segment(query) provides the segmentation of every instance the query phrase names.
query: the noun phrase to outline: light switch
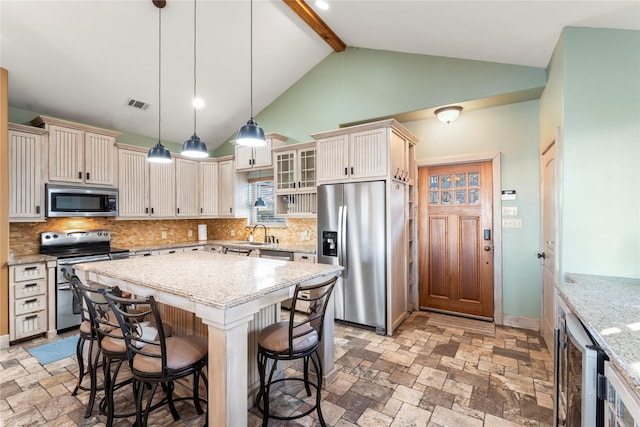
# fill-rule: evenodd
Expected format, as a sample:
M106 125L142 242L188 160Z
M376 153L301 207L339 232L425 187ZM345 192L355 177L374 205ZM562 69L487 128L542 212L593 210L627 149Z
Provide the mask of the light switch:
M522 228L522 219L503 219L502 222L502 227L505 228Z
M518 207L516 206L503 206L502 209L502 215L505 216L517 216L518 214Z

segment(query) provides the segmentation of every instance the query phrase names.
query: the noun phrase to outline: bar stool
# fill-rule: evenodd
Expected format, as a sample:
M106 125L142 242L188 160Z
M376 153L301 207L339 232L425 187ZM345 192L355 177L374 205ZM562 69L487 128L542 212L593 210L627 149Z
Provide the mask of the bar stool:
M153 296L131 300L115 296L104 292L104 295L117 319L120 326L120 332L124 338L129 366L132 372L136 394L136 427L146 427L150 412L163 404L167 404L175 421L180 419L173 402L182 400L193 400L195 409L198 414L204 413L199 402L207 400L199 398L199 383L201 378L208 389L208 383L204 370L207 366L208 356L208 343L205 338L196 336L178 336L166 337L157 304ZM139 322L139 317L125 310L126 304L133 304L137 307L148 306L149 310L142 313L155 319L156 332L148 333L148 326ZM193 376L192 397L173 398L174 380ZM158 385L162 385L167 397L155 405L151 405ZM143 409L143 402L145 385L151 386L151 390L148 394L146 404Z
M322 366L319 357L318 345L322 338L324 319L328 302L337 279L335 277L324 282L313 285L297 285L292 299L291 307L296 307L296 303L301 292L306 291L310 297L303 299L309 302L309 307L306 313L298 314L292 310L288 321L279 322L268 326L260 332L259 339L257 362L260 376L260 387L255 399L256 406L263 415L263 426L267 427L269 418L280 420L291 420L303 417L316 410L321 426L326 426L321 410ZM305 412L288 417L271 414L269 410L269 394L272 384L287 381L303 381L308 396L311 396L310 386L316 389L315 405ZM280 378L273 381L273 376L277 368L277 361L303 359L304 365L304 378ZM309 379L309 360L313 363L316 379L315 383ZM269 360L273 361L267 380L265 375Z

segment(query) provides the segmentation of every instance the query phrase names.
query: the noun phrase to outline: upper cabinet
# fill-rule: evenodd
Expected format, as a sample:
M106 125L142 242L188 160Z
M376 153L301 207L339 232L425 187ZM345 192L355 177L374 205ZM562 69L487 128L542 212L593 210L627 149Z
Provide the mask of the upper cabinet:
M265 135L266 145L261 147L251 147L235 145L235 155L236 171L246 171L272 168L272 148L279 147L285 144L287 137L276 133L269 133Z
M316 139L317 177L317 184L351 181L365 181L381 179L386 179L407 182L411 179L412 173L409 162L410 150L417 142L417 138L410 133L407 129L395 120L385 120L311 135Z
M314 216L316 212L316 142L287 145L273 149L274 177L274 184L276 196L276 214L290 216Z
M32 124L45 128L49 133L49 146L48 173L49 181L100 186L115 186L117 182L117 151L115 145L115 139L122 133L45 116L40 116L32 120Z
M246 194L247 174L236 174L235 162L232 156L224 158L220 158L219 167L219 211L218 213L220 217L246 217L248 212L248 202L241 196Z
M200 216L217 216L219 212L219 165L218 161L212 160L205 160L198 163L198 172L200 200Z
M199 188L198 167L198 161L183 159L175 159L175 166L176 204L176 215L179 217L195 217L199 215L199 207L198 192Z
M43 171L44 164L41 160L46 155L46 130L39 128L9 123L9 220L13 222L22 221L44 221L44 177L47 173Z

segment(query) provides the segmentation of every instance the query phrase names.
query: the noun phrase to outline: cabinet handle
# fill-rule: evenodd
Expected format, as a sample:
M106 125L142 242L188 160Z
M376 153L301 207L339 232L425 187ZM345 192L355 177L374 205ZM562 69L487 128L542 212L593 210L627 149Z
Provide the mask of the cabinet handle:
M200 213L203 213L203 208L200 208Z
M82 172L78 172L78 178L81 179L82 179Z
M90 180L90 172L87 172L86 175L86 180Z
M39 214L40 214L40 208L41 210L40 206L36 206L36 213Z
M229 209L229 213L232 213L232 209L234 208L230 207Z
M154 209L152 206L151 210L151 214L154 214Z
M398 167L397 170L394 176L395 179L399 179L400 175L400 172Z
M177 209L177 213L179 214L180 213L180 209L178 207Z
M147 208L149 207L145 208L145 213L148 214L149 212L149 208Z
M31 266L29 267L25 267L24 270L27 271L36 270L37 268L37 266Z
M345 167L345 173L343 174L348 175L348 169L349 168Z
M25 284L24 287L27 288L37 286L37 283L27 283L29 284Z
M31 304L37 302L37 299L35 298L33 299L26 300L25 299L24 304Z
M355 174L354 173L354 168L352 165L351 170L351 175Z
M38 317L38 315L29 315L31 316L27 316L26 315L25 320L30 320L34 319Z
M174 250L168 252L169 254L173 254L177 252Z

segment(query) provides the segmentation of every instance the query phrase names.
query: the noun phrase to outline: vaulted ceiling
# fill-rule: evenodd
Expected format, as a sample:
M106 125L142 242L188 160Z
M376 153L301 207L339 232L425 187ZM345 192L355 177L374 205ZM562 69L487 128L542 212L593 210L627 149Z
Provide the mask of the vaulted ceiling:
M126 0L44 1L0 0L0 65L9 70L9 106L95 125L158 138L158 110L161 105L162 140L181 143L193 133L193 108L194 0L169 0L161 13L162 49L161 87L159 91L159 11L150 0ZM601 27L640 30L640 1L441 1L329 0L330 10L322 11L309 2L309 6L347 46L542 67L546 67L563 26ZM197 0L197 93L206 103L197 113L197 132L212 151L231 136L250 116L250 34L253 29L253 108L256 115L334 50L284 2L279 0L253 0L253 28L250 23L250 2L246 0ZM129 98L150 104L144 111L127 106Z

